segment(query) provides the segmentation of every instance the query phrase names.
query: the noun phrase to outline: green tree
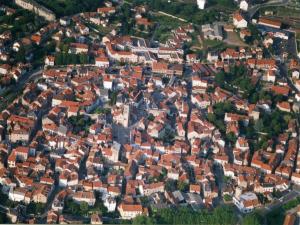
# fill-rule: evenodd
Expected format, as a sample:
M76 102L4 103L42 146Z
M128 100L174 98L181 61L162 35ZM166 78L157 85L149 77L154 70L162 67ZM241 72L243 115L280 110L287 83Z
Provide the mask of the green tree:
M178 181L177 184L178 191L179 190L184 192L187 191L189 186L186 182L182 181Z
M133 225L149 225L156 224L156 223L155 219L150 217L144 216L140 216L142 215L135 217L132 222Z
M260 225L262 224L261 221L262 220L260 216L257 213L253 212L255 213L248 214L244 217L242 221L242 225Z
M85 202L81 202L80 205L80 212L82 215L86 215L89 209L89 207L87 203Z

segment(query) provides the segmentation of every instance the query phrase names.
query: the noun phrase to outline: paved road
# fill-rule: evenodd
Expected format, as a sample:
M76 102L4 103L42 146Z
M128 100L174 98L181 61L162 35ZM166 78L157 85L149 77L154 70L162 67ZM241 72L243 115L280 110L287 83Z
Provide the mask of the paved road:
M299 196L300 196L300 193L296 191L292 190L281 198L281 200L275 200L271 203L265 206L265 207L262 212L265 214L266 214L272 211L273 210L278 208L292 200Z
M41 75L42 71L42 68L38 68L34 70L33 70L22 75L20 79L15 85L11 85L6 88L2 89L0 92L0 99L5 99L6 95L8 94L5 94L9 92L14 93L12 92L16 93L22 89L25 85L27 83L31 81L36 79L37 77ZM12 103L10 102L3 101L3 103L0 107L1 108L5 108L7 104L8 104Z
M248 10L248 14L250 18L252 18L258 10L265 7L274 6L280 6L287 5L289 2L289 0L273 0L269 1L263 4L258 4L253 6Z

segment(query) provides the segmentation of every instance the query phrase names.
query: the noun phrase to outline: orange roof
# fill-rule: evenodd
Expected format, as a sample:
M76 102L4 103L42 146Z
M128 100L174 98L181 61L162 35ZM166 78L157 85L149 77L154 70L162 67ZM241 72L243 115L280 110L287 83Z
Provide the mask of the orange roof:
M281 27L282 23L279 21L274 20L265 18L261 18L259 19L259 23L261 23L266 24L274 26Z
M135 204L127 204L122 203L119 207L124 211L139 212L143 212L143 207L141 205Z
M273 85L271 88L271 90L277 94L285 95L286 96L288 95L290 90L289 87L283 86L277 86Z

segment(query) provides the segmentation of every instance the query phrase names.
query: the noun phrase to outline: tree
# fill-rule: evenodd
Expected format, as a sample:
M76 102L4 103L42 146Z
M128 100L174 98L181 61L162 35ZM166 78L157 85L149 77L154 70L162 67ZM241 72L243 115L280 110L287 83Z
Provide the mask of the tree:
M150 121L154 121L155 118L153 114L149 114L148 119Z
M82 215L86 215L89 209L89 207L87 203L85 202L81 202L80 205L80 214Z
M227 134L226 137L227 141L231 143L231 145L234 145L236 142L237 138L235 134L236 133L231 132Z
M166 191L174 191L176 188L176 181L172 180L173 179L168 179L166 182L165 187Z
M225 201L232 201L232 196L231 196L227 194L226 193L223 197Z
M221 72L217 73L215 77L215 81L218 86L222 87L224 86L225 78L225 74L222 70Z
M9 219L5 213L0 212L0 224L6 224L10 223Z
M22 45L19 50L16 54L15 59L17 62L23 62L23 64L26 60L25 59L25 53L26 55L25 50L25 49Z
M149 217L140 215L140 216L135 217L132 222L133 225L149 225L156 224L156 222L154 218Z
M178 191L179 190L184 192L187 191L189 186L186 182L182 181L178 181L177 184Z
M41 203L29 202L31 203L27 206L26 211L29 214L39 214L43 213L43 212L45 208L45 204Z
M242 225L259 225L263 224L261 222L261 218L258 214L254 212L255 213L248 214L244 217L242 221Z

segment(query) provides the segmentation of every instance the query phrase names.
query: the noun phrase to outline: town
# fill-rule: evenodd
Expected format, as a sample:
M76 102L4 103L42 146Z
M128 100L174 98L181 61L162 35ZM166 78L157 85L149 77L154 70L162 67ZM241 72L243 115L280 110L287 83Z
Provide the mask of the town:
M0 0L0 223L111 224L273 224L293 225L300 220L300 132L300 2L296 0L194 0L184 1L170 0L84 1Z

